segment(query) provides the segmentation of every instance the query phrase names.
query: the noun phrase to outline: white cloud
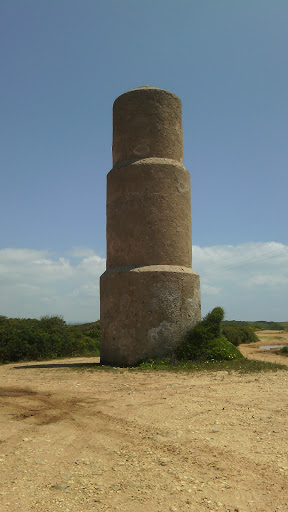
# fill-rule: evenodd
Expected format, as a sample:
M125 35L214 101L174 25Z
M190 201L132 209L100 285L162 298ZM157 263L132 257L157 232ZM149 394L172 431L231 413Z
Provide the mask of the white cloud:
M91 248L76 248L58 257L48 251L40 251L28 249L0 249L0 314L22 317L38 317L48 314L60 314L68 321L91 321L99 318L99 277L105 270L105 259L97 255ZM204 315L216 305L224 306L226 317L247 320L259 319L288 321L288 245L272 242L265 243L248 243L235 246L193 247L193 269L200 274L202 299L202 311Z
M1 249L0 254L0 314L18 317L37 317L47 314L60 314L68 321L89 321L99 319L99 277L105 270L105 259L99 257L91 250L85 252L86 257L79 262L71 261L65 257L56 257L47 251L39 251L27 249Z
M95 255L84 258L84 259L80 262L77 268L83 272L83 273L91 276L92 277L96 277L99 275L99 271L103 272L103 265L104 259L96 255Z
M201 288L202 296L205 295L209 296L212 295L217 295L221 292L221 288L220 287L212 286L208 284L202 283Z
M202 296L202 307L204 315L216 305L223 306L226 312L226 317L245 320L261 319L285 321L288 317L288 246L280 243L272 242L263 243L248 243L235 246L230 245L224 246L205 247L193 246L193 269L200 275ZM217 304L215 302L215 288L217 292Z
M198 246L193 246L193 267L198 267L203 270L202 274L206 276L213 276L221 274L221 278L226 279L226 273L229 280L234 277L238 277L240 272L258 272L259 269L264 269L265 272L275 271L278 266L281 273L287 269L288 259L288 246L274 242L268 242L264 243L250 243L234 246L215 246L202 248Z

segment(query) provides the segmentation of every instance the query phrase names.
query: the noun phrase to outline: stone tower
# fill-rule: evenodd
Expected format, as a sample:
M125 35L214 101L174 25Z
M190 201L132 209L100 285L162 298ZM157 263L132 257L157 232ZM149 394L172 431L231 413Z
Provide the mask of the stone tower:
M190 175L183 165L182 113L180 98L169 92L149 85L126 92L115 100L113 110L113 167L107 177L107 270L100 278L100 308L101 338L100 351L101 363L117 366L130 366L146 358L161 357L171 352L180 342L187 330L201 320L200 278L192 269Z

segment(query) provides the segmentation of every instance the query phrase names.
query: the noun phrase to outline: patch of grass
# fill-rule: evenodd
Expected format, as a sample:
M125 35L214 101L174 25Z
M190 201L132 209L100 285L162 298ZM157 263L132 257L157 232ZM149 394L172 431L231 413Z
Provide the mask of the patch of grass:
M198 361L179 361L174 358L152 359L147 360L134 367L114 367L107 365L96 364L88 367L83 362L83 366L71 367L72 371L88 371L92 372L97 371L104 371L122 374L126 372L160 372L185 373L189 373L227 371L228 373L237 372L243 374L266 372L270 371L275 372L279 370L288 371L288 366L282 364L278 364L266 362L247 359L243 357L241 360L217 361L213 360L197 362Z
M242 359L223 360L195 361L180 361L175 359L169 358L158 360L151 360L151 359L141 363L138 367L131 368L130 370L162 371L183 372L187 372L218 371L224 370L230 372L234 371L242 373L249 373L273 371L283 370L288 371L288 367L284 365L265 362L247 359L243 357Z

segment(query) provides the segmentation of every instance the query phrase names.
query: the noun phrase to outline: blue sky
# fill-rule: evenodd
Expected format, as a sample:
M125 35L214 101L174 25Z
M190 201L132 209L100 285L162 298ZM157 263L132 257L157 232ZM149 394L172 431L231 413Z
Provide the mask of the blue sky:
M184 163L191 173L193 248L193 267L201 276L203 314L216 305L224 306L227 318L244 319L288 320L287 156L288 101L287 33L288 3L284 0L174 0L92 0L2 0L0 6L1 90L1 137L0 170L1 174L0 313L10 316L40 316L46 314L62 314L67 321L89 321L99 318L99 275L105 270L105 225L106 175L111 168L112 118L113 100L127 90L145 84L151 84L172 91L180 97L183 105Z

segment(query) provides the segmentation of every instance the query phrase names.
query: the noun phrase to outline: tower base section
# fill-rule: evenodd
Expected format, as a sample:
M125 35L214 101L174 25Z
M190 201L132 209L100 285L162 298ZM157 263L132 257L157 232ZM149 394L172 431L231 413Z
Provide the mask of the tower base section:
M173 266L153 266L130 268L114 268L107 270L100 278L100 317L101 333L100 356L101 364L107 364L115 366L132 366L145 359L162 357L171 353L181 342L186 332L201 320L200 278L191 268Z

